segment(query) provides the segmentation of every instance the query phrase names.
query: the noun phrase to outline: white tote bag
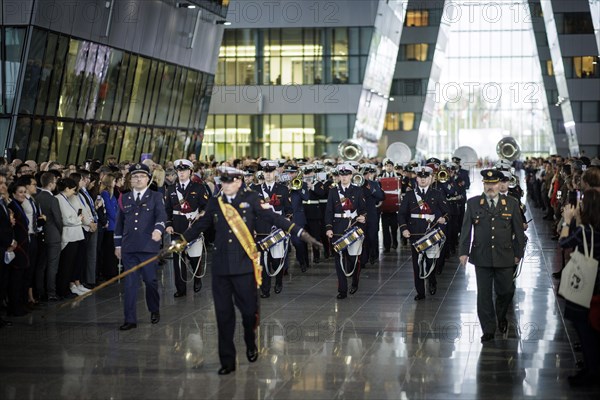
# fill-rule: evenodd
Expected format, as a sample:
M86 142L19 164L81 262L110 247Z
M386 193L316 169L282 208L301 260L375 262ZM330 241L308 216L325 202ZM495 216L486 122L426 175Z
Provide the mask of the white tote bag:
M589 309L598 270L598 261L594 259L594 230L590 225L591 231L591 251L589 250L585 232L583 228L583 240L584 254L580 253L576 248L572 253L570 259L562 273L559 289L559 294L569 301Z

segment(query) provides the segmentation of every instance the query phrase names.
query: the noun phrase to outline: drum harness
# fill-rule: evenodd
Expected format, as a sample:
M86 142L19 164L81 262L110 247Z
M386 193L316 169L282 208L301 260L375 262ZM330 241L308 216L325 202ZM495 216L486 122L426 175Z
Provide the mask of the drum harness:
M182 254L178 257L179 263L179 271L181 280L187 283L192 281L195 278L203 278L207 271L207 257L206 255L207 251L203 233L202 235L201 233L197 241L201 241L202 249L202 254L199 258L197 265L194 267L187 261L187 257ZM174 215L184 215L188 221L188 228L192 225L193 221L201 214L197 211L185 214L178 211L174 211ZM182 275L182 270L181 266L182 262L187 270L193 275L189 280L184 279ZM182 195L177 189L176 192L180 203L184 200ZM202 269L200 273L198 272L203 261Z
M424 279L428 278L435 269L436 262L439 257L440 252L438 253L438 257L434 257L430 258L433 262L431 268L427 272L427 250L419 252L418 260L419 272L419 278ZM438 224L437 220L435 223L431 224L432 221L429 221L427 228L423 236L425 236ZM446 241L445 235L439 244L439 250L443 247ZM416 191L415 195L419 204L422 200L418 193ZM437 244L433 246L437 246Z
M265 271L269 277L274 277L278 275L284 267L287 255L289 249L290 235L288 234L282 239L284 248L283 256L280 260L279 265L274 272L271 272L268 262L268 255L270 251L270 248L262 252L264 257L263 262L264 260ZM273 226L271 233L272 234L279 228ZM278 212L273 210L276 214Z

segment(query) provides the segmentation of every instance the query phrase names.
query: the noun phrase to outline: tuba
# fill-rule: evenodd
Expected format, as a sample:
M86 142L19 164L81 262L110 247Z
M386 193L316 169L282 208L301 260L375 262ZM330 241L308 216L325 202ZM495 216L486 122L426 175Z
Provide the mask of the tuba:
M338 146L338 153L340 157L347 161L355 161L361 158L363 154L363 149L361 145L357 142L350 139L348 139L341 142Z
M505 137L498 142L496 146L496 150L497 154L500 158L505 159L509 161L514 161L519 157L520 153L520 149L519 145L516 140L512 137Z

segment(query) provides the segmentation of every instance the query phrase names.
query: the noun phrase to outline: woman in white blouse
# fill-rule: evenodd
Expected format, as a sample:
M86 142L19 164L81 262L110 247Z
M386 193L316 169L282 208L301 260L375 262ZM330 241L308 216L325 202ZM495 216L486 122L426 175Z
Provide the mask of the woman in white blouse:
M67 178L59 180L57 186L59 193L55 197L58 199L63 221L62 241L59 267L56 279L56 287L58 295L64 297L71 297L74 295L79 295L89 291L79 282L84 265L81 261L86 259L79 256L84 252L84 240L82 206L77 195L78 185L73 179Z

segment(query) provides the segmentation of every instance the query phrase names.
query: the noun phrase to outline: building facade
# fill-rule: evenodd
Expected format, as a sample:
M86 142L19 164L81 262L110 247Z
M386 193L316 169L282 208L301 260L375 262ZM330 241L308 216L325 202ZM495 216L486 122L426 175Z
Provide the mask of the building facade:
M79 1L50 1L2 0L2 98L0 108L0 144L9 158L31 159L39 161L56 160L62 163L80 163L89 158L103 159L112 154L121 160L139 160L144 153L159 162L200 152L214 78L228 1L206 1L134 0L126 2L97 0Z

